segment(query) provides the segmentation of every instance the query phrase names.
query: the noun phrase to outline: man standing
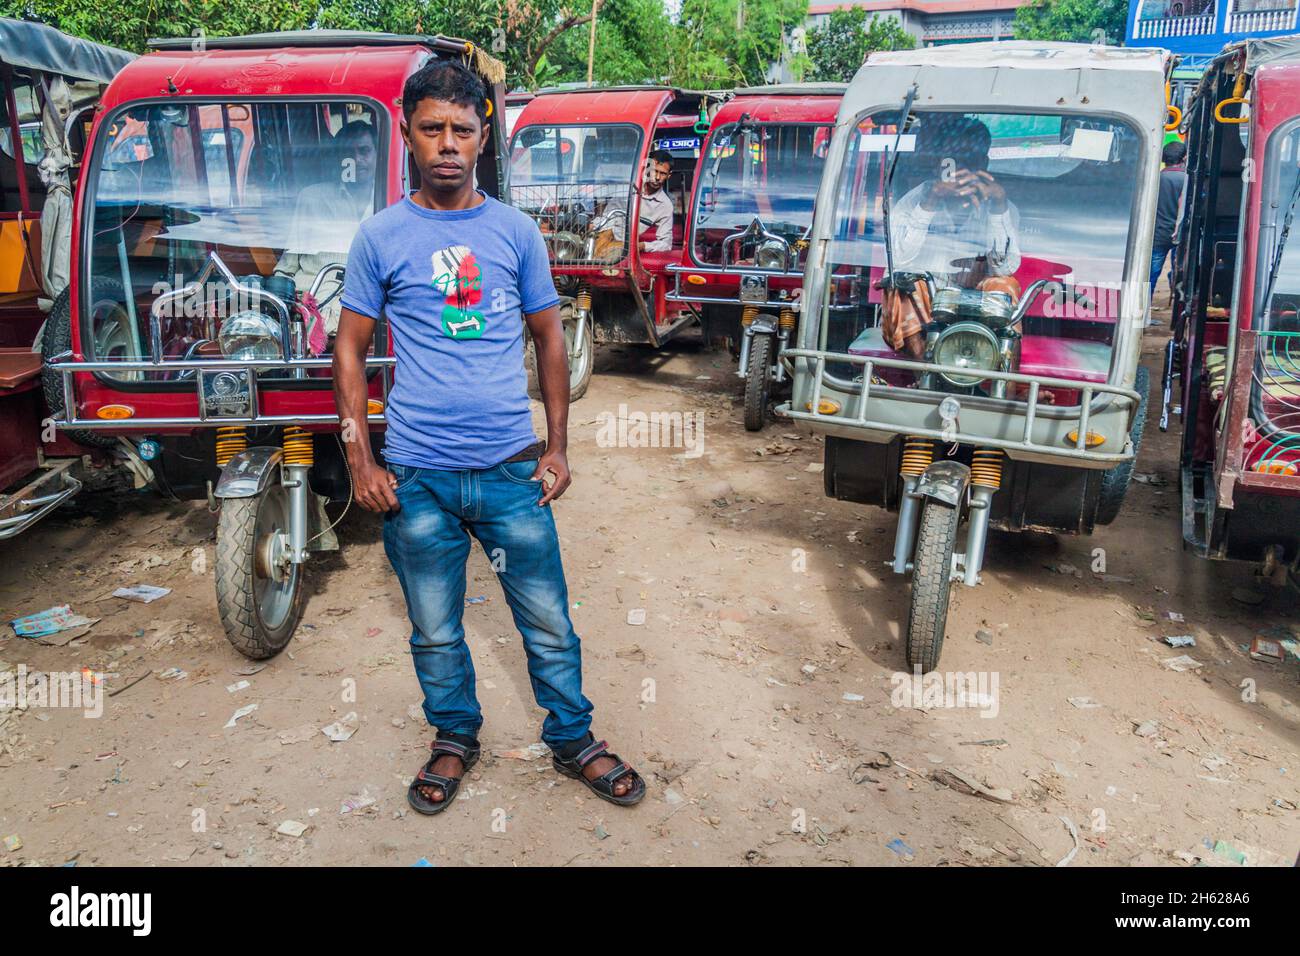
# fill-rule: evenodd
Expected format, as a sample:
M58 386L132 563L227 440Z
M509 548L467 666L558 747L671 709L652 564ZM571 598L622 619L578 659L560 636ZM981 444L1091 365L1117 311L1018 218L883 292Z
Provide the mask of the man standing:
M1167 258L1178 243L1181 220L1182 202L1187 180L1185 163L1186 147L1183 142L1171 141L1164 146L1162 156L1164 165L1159 181L1155 228L1153 237L1150 279L1150 290L1153 297Z
M368 404L364 364L381 313L387 321L396 358L395 383L389 397L383 468L372 457L364 425L353 429L361 438L347 443L347 458L359 505L384 514L384 547L403 589L412 625L411 653L424 696L424 713L437 732L431 754L408 788L408 800L419 813L436 814L452 803L464 773L479 760L482 716L475 692L475 674L462 623L470 534L477 538L491 558L523 640L534 697L547 712L541 732L559 772L578 779L604 800L623 805L637 803L646 793L641 777L589 733L592 705L582 693L580 643L569 619L567 590L550 503L571 484L566 455L569 378L562 326L543 239L531 219L474 188L474 168L488 141L486 88L478 77L457 62L433 61L406 80L401 133L421 176L418 190L361 224L349 255L333 369L340 420L364 423ZM522 357L525 322L535 344L547 424L545 445L533 436Z

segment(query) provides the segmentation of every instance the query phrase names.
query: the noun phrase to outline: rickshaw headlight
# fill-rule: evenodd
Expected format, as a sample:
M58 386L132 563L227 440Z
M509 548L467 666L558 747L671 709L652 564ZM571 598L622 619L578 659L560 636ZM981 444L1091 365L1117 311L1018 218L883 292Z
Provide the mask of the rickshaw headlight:
M240 360L277 359L282 357L279 322L257 311L244 311L235 314L222 323L219 339L221 351L226 358Z
M996 370L1000 364L1000 349L997 337L984 325L974 322L959 322L943 330L939 335L933 350L934 364L986 371ZM968 387L976 385L985 379L984 375L962 375L947 373L939 373L944 380L957 387Z
M769 239L760 244L755 251L755 267L769 269L784 269L786 265L786 245L779 240Z

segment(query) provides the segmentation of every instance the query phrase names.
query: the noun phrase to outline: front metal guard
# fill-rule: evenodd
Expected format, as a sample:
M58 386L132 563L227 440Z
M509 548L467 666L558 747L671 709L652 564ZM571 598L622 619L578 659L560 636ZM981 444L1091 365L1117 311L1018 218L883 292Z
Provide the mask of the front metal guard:
M47 465L38 476L11 496L0 496L0 541L16 537L46 516L61 504L78 494L82 488L82 483L67 471L78 459L64 459ZM51 483L56 488L52 492L46 489Z
M970 469L963 463L950 460L944 460L931 463L917 481L914 493L917 497L935 499L955 508L961 506L970 475Z
M257 446L234 455L223 468L213 493L215 498L226 499L253 497L263 492L273 479L278 479L284 453L282 448L271 446Z
M1141 398L1134 389L1115 385L999 371L986 372L988 379L1029 386L1027 400L980 398L981 407L995 407L999 418L1008 423L1024 417L1019 439L962 429L959 418L955 427L939 428L872 417L873 406L894 399L919 400L937 416L938 406L949 394L871 384L876 368L969 375L971 370L901 359L884 358L814 349L794 348L783 351L780 359L793 374L797 362L812 367L813 387L805 409L795 409L793 401L778 406L777 413L827 431L839 428L848 438L867 430L888 436L901 433L935 439L951 444L966 444L1055 459L1071 459L1084 467L1107 468L1133 459L1129 430ZM1123 399L1127 404L1123 451L1114 454L1086 447L1090 421L1097 411L1108 411L1112 400ZM862 381L831 386L858 396L855 403L850 396L842 412L824 413L821 408L828 361L863 366ZM1076 407L1049 406L1053 412L1063 412L1066 416L1042 414L1039 396L1043 388L1081 392L1081 403ZM1036 425L1049 417L1060 423L1057 431L1074 431L1073 446L1036 440ZM1097 410L1093 409L1097 397L1105 397Z
M742 300L737 292L735 297L697 295L681 289L682 275L691 275L723 277L738 277L743 274L761 275L765 277L789 277L803 274L792 270L774 270L751 267L738 268L689 266L675 263L667 266L666 270L673 276L673 288L665 292L665 300L670 302L700 304L716 304L738 306L753 305L763 309L791 309L797 313L801 310L801 300L796 298L770 299L760 302Z

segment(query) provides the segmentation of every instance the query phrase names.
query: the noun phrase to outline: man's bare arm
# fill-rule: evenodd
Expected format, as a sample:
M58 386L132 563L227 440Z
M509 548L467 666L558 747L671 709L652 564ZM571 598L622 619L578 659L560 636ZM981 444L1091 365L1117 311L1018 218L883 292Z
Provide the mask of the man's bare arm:
M368 403L365 363L367 353L374 336L375 320L343 307L335 343L333 359L333 376L336 405L342 426L346 456L354 487L354 495L359 505L367 510L378 512L397 510L399 506L394 490L396 477L377 464L371 451L367 419Z
M554 480L544 493L539 505L544 505L563 494L572 481L567 459L567 426L570 392L568 356L558 305L535 313L528 313L524 317L534 344L538 377L547 423L547 447L533 477L540 480L548 470L554 475Z

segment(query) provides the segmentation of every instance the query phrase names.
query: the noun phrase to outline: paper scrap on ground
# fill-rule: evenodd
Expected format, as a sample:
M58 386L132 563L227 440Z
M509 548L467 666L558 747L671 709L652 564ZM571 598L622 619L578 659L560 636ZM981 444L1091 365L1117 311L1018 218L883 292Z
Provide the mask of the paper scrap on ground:
M258 704L254 703L240 708L234 712L234 713L225 725L225 729L235 727L238 720L252 713L258 708Z
M147 604L159 599L171 593L171 589L144 584L119 588L112 592L113 597L122 598Z
M344 742L354 735L359 727L358 715L354 712L350 712L341 719L322 728L322 732L333 742Z
M17 636L27 638L36 638L93 624L97 621L71 611L70 606L65 604L52 607L46 610L12 620L10 624Z

